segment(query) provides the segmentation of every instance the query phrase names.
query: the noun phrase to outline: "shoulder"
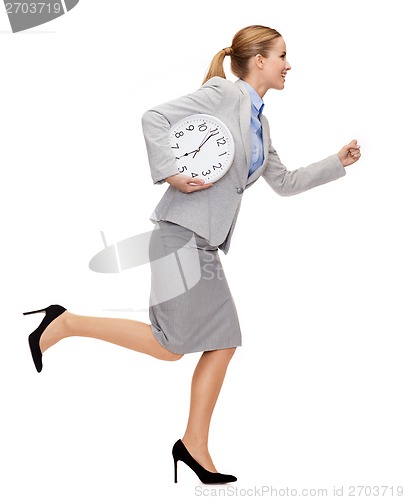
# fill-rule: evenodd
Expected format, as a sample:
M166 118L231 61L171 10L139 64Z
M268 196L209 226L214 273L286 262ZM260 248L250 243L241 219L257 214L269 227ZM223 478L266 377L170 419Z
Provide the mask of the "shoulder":
M230 80L216 76L210 79L201 86L199 91L206 95L211 101L211 102L216 104L215 110L222 106L229 108L235 105L239 105L241 98L243 98L243 90L241 87L241 81L234 82Z
M224 92L232 94L239 95L241 91L241 88L239 82L241 81L234 82L230 80L218 76L214 76L202 85L201 89L215 89L220 92Z
M146 126L151 122L155 123L158 115L162 115L167 122L174 123L188 115L196 113L215 114L222 108L237 111L240 101L241 91L236 83L220 77L213 77L204 84L197 90L191 93L170 101L157 105L145 112L142 118L142 123Z

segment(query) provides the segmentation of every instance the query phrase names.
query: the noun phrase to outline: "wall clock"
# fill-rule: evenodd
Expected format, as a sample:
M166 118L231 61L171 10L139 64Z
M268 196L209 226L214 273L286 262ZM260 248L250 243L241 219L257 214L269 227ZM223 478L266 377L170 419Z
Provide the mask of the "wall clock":
M175 157L179 173L202 179L206 182L215 182L224 176L232 164L234 158L235 148L233 137L227 126L220 120L212 115L202 114L194 114L186 117L172 126L169 133L170 141L170 145Z

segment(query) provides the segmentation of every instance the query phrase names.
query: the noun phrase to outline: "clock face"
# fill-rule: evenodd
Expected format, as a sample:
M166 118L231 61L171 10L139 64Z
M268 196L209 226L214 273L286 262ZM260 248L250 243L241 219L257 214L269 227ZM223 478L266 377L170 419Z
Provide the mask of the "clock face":
M179 172L192 177L197 177L207 182L215 182L221 178L231 166L234 156L234 140L227 126L220 120L214 116L203 114L194 114L183 119L171 127L169 136L170 142L170 146L175 156Z

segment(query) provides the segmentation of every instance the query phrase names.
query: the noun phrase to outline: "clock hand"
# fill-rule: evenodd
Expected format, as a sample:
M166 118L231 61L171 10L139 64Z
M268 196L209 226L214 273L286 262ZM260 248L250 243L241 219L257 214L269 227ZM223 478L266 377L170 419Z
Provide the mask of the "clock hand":
M194 153L193 158L195 158L196 154L200 151L203 145L214 135L215 135L217 134L212 134L210 135L201 143L199 147Z
M214 130L209 130L205 136L203 140L198 147L198 148L190 152L188 152L184 154L179 157L175 157L177 160L185 156L187 156L193 153L194 153L193 159L194 158L196 154L200 149L203 144L207 141L209 137L206 137Z
M204 143L207 139L207 138L211 132L211 130L209 130L206 134L203 140L195 151L199 151L200 148Z
M210 130L208 133L203 140L196 151L194 153L193 159L202 147L210 138L219 133L217 127L216 129ZM207 138L207 135L209 136Z
M198 147L198 148L190 152L188 152L184 154L179 157L175 157L176 160L178 160L183 157L186 156L191 155L189 154L195 153L193 157L193 159L195 155L199 150L202 144L207 140L207 136L213 131L211 130L209 130L206 134L202 142Z
M190 152L184 154L179 157L175 157L176 160L177 158L177 160L185 156L187 156L191 154L196 152L198 150L194 150Z
M211 134L208 137L206 136L198 148L198 150L213 136L218 134L218 128L216 128L211 130L210 130L208 134Z
M194 153L193 158L194 158L201 148L213 135L217 135L219 133L217 127L216 129L212 129L208 131L204 138L198 147L198 148L190 152L188 152L184 154L179 157L175 157L176 161L182 158L183 157L188 156Z

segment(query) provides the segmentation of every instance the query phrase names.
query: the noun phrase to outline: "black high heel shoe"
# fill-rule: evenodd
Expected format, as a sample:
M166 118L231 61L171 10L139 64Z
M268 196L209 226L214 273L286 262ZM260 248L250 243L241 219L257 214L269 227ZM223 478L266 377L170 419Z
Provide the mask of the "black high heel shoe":
M218 484L232 482L238 480L235 476L208 471L197 462L190 454L180 439L174 444L172 451L174 462L174 482L177 483L177 461L182 461L194 471L202 483L207 484Z
M31 352L34 363L36 368L39 373L42 369L42 353L39 345L40 339L44 331L49 324L66 310L65 308L59 305L51 305L46 308L38 310L26 312L22 313L25 315L37 313L42 312L46 313L44 318L41 323L36 330L29 335L28 339Z

